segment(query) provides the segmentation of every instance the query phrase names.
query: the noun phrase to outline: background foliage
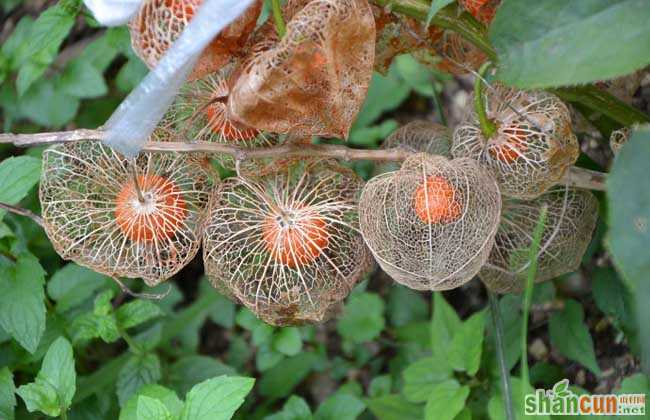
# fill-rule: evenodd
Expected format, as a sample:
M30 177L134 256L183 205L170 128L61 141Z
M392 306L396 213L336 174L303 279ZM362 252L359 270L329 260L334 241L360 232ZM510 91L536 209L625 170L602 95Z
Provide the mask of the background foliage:
M236 411L235 418L285 420L337 420L378 418L383 420L505 418L494 341L484 292L476 279L464 288L443 294L420 293L395 285L379 271L359 285L348 299L337 320L321 326L273 328L215 292L202 277L200 261L190 265L172 281L153 290L168 293L160 302L129 298L110 279L58 258L40 227L31 220L0 211L0 419L59 416L77 419L227 419ZM649 392L650 382L638 367L642 349L650 349L650 328L636 321L650 319L648 300L650 193L645 182L650 154L650 131L640 128L612 165L608 197L601 195L601 222L580 271L535 287L528 341L531 385L520 380L521 296L507 295L499 300L505 327L506 363L511 370L516 412L522 416L519 392L537 387L549 388L563 377L570 377L573 392ZM146 73L146 68L132 52L126 28L100 29L77 0L55 2L2 0L3 27L0 36L0 103L3 131L28 132L99 126ZM621 76L650 63L649 9L643 0L525 1L504 1L489 35L500 61L498 78L521 87L555 87ZM365 105L354 126L348 143L354 147L374 148L403 121L416 116L432 118L433 100L445 88L444 105L452 106L464 84L423 67L410 56L400 56L385 77L375 73ZM39 179L41 147L22 150L0 145L0 201L23 206L39 213L36 185ZM353 167L366 179L374 172L371 162L354 162ZM433 1L430 17L451 1ZM596 169L598 164L584 157L581 163ZM610 250L618 270L609 263ZM138 290L140 282L129 282L129 286ZM602 28L617 28L615 36Z

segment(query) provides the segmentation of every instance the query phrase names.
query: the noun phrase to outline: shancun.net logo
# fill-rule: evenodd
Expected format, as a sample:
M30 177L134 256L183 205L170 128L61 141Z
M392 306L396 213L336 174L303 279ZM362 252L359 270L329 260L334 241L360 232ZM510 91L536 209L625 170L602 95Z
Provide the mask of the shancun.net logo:
M552 390L537 389L535 393L526 395L524 401L525 415L636 415L641 416L645 415L646 394L608 394L580 395L576 394L569 389L569 379L564 379L553 386Z

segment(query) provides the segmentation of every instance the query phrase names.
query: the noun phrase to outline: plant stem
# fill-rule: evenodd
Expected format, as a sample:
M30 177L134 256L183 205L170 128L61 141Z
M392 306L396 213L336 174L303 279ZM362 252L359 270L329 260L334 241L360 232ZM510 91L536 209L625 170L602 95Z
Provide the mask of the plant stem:
M447 126L447 121L446 116L445 116L440 97L440 92L438 92L436 88L435 83L435 81L432 85L433 91L433 101L439 116L440 121L442 125Z
M479 71L478 75L476 77L474 87L474 105L475 111L479 120L481 130L486 140L491 138L497 132L497 127L495 123L488 118L485 108L483 93L483 85L484 87L483 78L491 64L488 62L483 65Z
M515 420L512 401L510 377L509 370L506 365L504 347L504 331L497 297L495 293L489 290L487 292L494 331L495 343L497 356L497 360L499 365L502 390L507 420Z
M537 257L539 251L546 220L548 208L545 204L541 209L538 222L533 232L532 241L529 252L530 265L527 272L526 285L523 298L522 317L521 350L521 377L525 387L521 388L525 390L530 383L529 376L529 370L527 358L527 344L528 328L529 312L531 304L534 285L534 281L537 271L538 262Z
M284 19L282 13L281 5L280 4L280 0L271 0L272 12L275 24L276 31L280 39L282 39L286 33L286 27Z

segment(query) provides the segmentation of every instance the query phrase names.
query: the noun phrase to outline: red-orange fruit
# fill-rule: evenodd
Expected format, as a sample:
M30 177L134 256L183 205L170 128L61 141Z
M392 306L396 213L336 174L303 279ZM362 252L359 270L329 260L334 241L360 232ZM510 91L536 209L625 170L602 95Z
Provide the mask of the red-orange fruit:
M179 188L167 178L155 175L138 176L138 184L143 196L144 202L140 201L135 185L132 181L123 186L116 199L115 219L120 229L131 241L142 242L165 240L170 239L182 225L187 215L186 203L182 196Z
M515 125L511 126L500 130L507 139L506 143L491 145L488 151L492 157L504 163L512 163L521 157L528 149L526 143L527 131Z
M449 181L440 176L429 176L425 182L418 186L414 194L413 203L416 214L421 221L428 224L434 224L438 223L445 224L451 223L459 219L461 212L461 206L456 189Z
M205 112L208 120L208 123L212 132L219 135L224 139L230 141L242 141L253 140L260 134L259 130L249 127L230 118L226 114L225 104L221 103L213 103L208 106Z
M272 216L267 219L263 227L263 238L267 249L276 261L290 268L308 265L318 257L328 245L330 236L326 228L327 224L324 219L316 215L310 215L294 218L290 214L289 217L277 216Z

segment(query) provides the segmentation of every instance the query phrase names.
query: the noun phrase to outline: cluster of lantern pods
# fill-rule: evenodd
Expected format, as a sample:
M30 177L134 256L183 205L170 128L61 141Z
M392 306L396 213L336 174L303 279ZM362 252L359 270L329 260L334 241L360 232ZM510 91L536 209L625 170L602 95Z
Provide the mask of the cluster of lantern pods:
M521 290L521 276L530 262L522 257L531 244L530 233L543 205L550 209L539 255L541 281L574 269L590 238L597 214L595 200L589 192L564 188L552 189L579 153L567 108L554 96L538 92L520 92L496 85L480 97L497 132L484 137L474 112L452 133L445 127L426 122L409 123L386 140L384 148L398 147L413 153L400 167L396 162L377 166L381 173L367 183L335 161L320 160L253 162L238 167L238 176L221 180L212 162L234 169L234 161L228 156L142 153L137 159L127 159L99 143L89 141L55 146L45 152L40 195L47 234L61 256L111 276L138 278L153 286L171 277L194 258L202 244L205 270L216 289L247 306L265 321L279 326L326 320L354 286L373 267L373 259L398 282L419 290L444 290L460 286L478 274L489 288L501 292ZM423 48L429 42L450 38L435 28L416 34L400 48L387 50L391 33L412 34L411 22L386 17L363 0L289 0L282 11L288 21L286 35L279 37L272 22L252 30L260 9L260 1L215 40L150 140L158 141L201 140L264 148L282 141L301 141L312 136L346 137L366 95L373 68L382 69L396 53ZM134 50L152 66L191 18L199 2L147 0L131 25ZM465 64L458 69L476 67L466 49L453 47L462 54L449 62ZM157 38L166 20L172 22L164 39Z

